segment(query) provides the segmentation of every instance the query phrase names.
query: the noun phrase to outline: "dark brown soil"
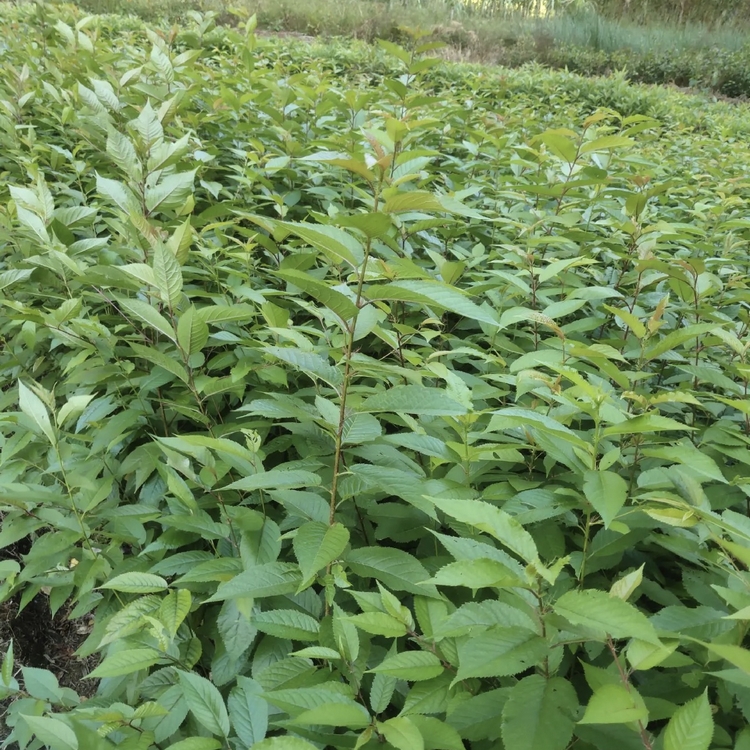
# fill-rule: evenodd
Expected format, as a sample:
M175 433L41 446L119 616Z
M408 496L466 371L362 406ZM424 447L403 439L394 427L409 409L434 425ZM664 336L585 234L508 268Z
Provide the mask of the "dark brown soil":
M71 688L82 698L90 697L96 690L97 681L84 679L94 668L98 660L96 656L81 659L75 656L75 652L91 632L92 618L88 617L75 620L68 619L69 610L63 606L53 618L47 596L40 593L19 613L20 596L0 604L0 661L7 650L12 639L14 647L14 666L16 677L21 682L20 667L27 666L50 670L56 677L60 685ZM3 715L10 701L0 701L0 740L7 735ZM2 557L14 556L18 559L24 551L16 547L0 551Z

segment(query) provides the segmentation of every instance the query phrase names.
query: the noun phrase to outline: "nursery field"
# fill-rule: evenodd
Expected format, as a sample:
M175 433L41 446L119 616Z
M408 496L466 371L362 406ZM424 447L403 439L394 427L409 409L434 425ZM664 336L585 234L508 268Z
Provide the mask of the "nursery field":
M231 30L198 13L174 29L60 6L3 4L0 10L0 398L0 746L33 750L370 750L750 750L750 356L750 109L677 92L526 67L515 71L446 64L431 40L414 32L376 47L255 37L252 17ZM49 627L36 648L29 634L46 616Z

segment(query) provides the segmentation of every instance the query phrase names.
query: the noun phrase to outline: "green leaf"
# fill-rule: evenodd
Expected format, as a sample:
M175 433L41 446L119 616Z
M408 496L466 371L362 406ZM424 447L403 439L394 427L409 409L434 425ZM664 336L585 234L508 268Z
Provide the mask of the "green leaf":
M135 148L129 138L118 131L114 129L110 129L106 145L106 152L125 175L137 182L141 180L142 176L142 166L136 154Z
M240 675L237 679L237 685L231 690L228 700L229 715L232 726L240 741L249 747L256 747L264 739L268 726L268 704L261 696L263 691L261 686L254 680Z
M456 520L469 525L492 536L525 561L531 563L538 560L538 552L533 538L521 525L517 520L498 508L486 502L477 500L468 500L460 498L442 498L428 497L427 499L447 515Z
M360 408L362 412L398 412L422 415L439 416L450 416L466 414L468 409L450 397L440 389L414 385L393 386L386 391L370 397L363 402Z
M627 482L623 478L611 471L589 471L584 475L583 488L586 498L605 523L605 528L608 528L626 502L628 490Z
M366 612L346 618L346 620L352 623L365 632L375 635L380 635L395 638L406 635L407 629L405 624L391 615L384 612L372 611L374 612Z
M602 432L604 436L610 436L641 433L669 431L692 431L694 428L667 417L663 417L654 413L648 413L613 425L604 429Z
M498 561L486 558L479 558L470 560L463 560L448 564L437 571L429 582L437 586L461 586L470 588L475 590L486 587L509 587L523 585L522 581L509 569Z
M152 214L158 211L163 211L181 208L186 201L192 194L195 175L195 170L186 172L174 173L162 178L156 186L147 186L145 192L145 203L148 214Z
M179 317L177 328L177 340L179 345L188 357L202 350L208 340L209 334L208 326L198 315L195 307L192 305Z
M180 670L178 675L185 699L190 710L198 722L206 729L216 735L227 737L230 731L229 717L223 700L217 688L207 679L197 674Z
M352 235L338 228L325 225L314 225L301 222L295 223L275 220L274 225L302 239L310 245L321 252L334 263L344 261L354 267L359 266L364 259L364 250L362 246Z
M193 239L193 233L189 216L185 221L176 228L166 244L167 249L173 253L180 265L184 265L188 258L189 252Z
M4 686L10 686L13 678L14 662L14 644L13 640L10 640L5 654L3 658L2 665L0 669L0 677L2 680Z
M494 627L474 637L466 637L460 640L458 648L459 667L456 680L461 680L473 677L500 677L514 675L532 668L547 652L547 642L530 631L513 628Z
M160 242L154 250L153 261L154 281L161 295L162 301L171 308L175 308L180 301L183 282L182 271L175 255Z
M23 720L40 741L44 743L51 750L78 750L79 744L75 733L69 725L58 719L49 717L37 716L30 716L21 714Z
M643 582L643 570L646 564L642 564L640 568L623 577L614 583L610 588L610 595L615 596L625 601L627 601L637 588Z
M337 315L345 322L355 316L359 309L352 300L344 294L332 288L327 284L299 271L290 270L288 271L276 271L275 275L304 291Z
M397 213L415 211L434 211L443 212L445 211L437 196L429 192L416 190L418 191L402 192L398 193L386 201L382 210L386 213Z
M155 309L150 305L139 300L121 299L116 302L122 310L127 314L136 318L173 341L176 341L175 331L169 322Z
M22 667L22 674L24 687L25 691L35 698L55 703L61 702L62 694L57 678L53 674L47 670L30 667Z
M689 326L673 331L644 352L644 357L647 361L653 359L676 348L682 344L689 341L693 342L698 338L714 330L718 325L714 323L703 323Z
M638 339L643 339L646 333L646 327L634 314L624 309L605 305L602 307L622 320L633 332Z
M196 314L200 320L208 324L212 324L217 325L227 323L237 323L250 321L257 317L257 311L252 305L236 304L229 306L216 304L211 306L196 308Z
M401 591L407 591L413 594L440 597L436 589L426 581L430 576L420 562L413 556L399 549L383 547L360 547L350 551L346 557L347 564L353 572L360 576L375 578L389 588Z
M39 397L29 388L20 381L18 381L19 397L19 405L22 412L31 419L37 427L48 439L52 445L56 445L57 441L55 432L51 422L47 408Z
M299 592L311 585L319 571L341 556L349 541L349 531L340 523L335 523L331 526L315 521L310 521L299 528L293 542L294 552L298 560L303 577Z
M295 610L281 609L275 609L258 613L253 617L253 624L258 630L278 638L307 641L314 641L318 639L319 627L318 621L309 615Z
M370 414L366 413L357 413L345 419L342 435L342 443L347 445L360 444L373 441L382 435L382 428L378 420Z
M116 677L130 674L150 667L157 663L162 657L157 651L151 648L141 648L139 649L130 649L118 652L106 657L87 677L92 678Z
M173 638L177 633L179 627L187 616L191 608L192 602L192 597L189 591L182 589L170 591L162 601L159 610L158 617L159 621L163 623Z
M371 718L365 708L359 704L352 701L347 703L334 703L322 704L301 713L294 717L291 723L302 726L313 725L358 728L369 726Z
M4 289L11 285L20 281L24 281L30 278L35 269L12 269L0 273L0 290Z
M321 484L320 476L311 472L302 470L293 470L272 469L268 471L258 473L244 478L222 488L224 490L240 490L245 491L286 489L315 487Z
M174 375L180 380L185 383L189 383L189 376L187 371L181 363L177 359L166 354L154 348L141 345L130 341L129 345L137 356L157 366Z
M395 717L383 722L378 722L377 727L378 731L384 736L388 743L398 750L424 750L424 740L419 730L411 720L407 717Z
M645 615L631 604L609 594L598 590L575 590L566 592L554 605L554 611L573 624L583 626L585 630L596 634L597 638L604 640L608 635L616 639L636 638L658 646L661 645L654 628Z
M253 750L319 750L316 746L298 737L286 736L276 737L266 739L252 746Z
M100 588L129 593L149 593L161 591L168 587L167 581L162 577L150 573L134 572L130 572L116 576L100 586Z
M571 739L574 727L574 715L578 708L578 700L575 690L569 682L559 677L546 679L540 675L531 675L522 679L511 689L509 697L503 709L502 728L502 735L505 746L517 750L565 750Z
M297 589L301 581L301 573L297 565L279 562L273 562L255 566L241 573L219 587L218 591L206 601L222 601L239 597L262 598L272 596L277 596L294 593Z
M576 161L578 154L578 146L568 137L566 131L554 130L547 130L538 137L548 148L551 152L566 162L572 163Z
M430 652L422 651L406 651L386 658L376 667L368 671L377 674L384 674L412 682L429 680L442 674L444 668L439 658Z
M634 141L628 137L620 135L608 135L584 142L580 149L580 153L584 154L613 149L621 149L633 145Z
M481 322L497 327L499 322L496 316L489 310L476 304L463 292L454 287L442 282L422 280L418 281L402 281L392 282L386 285L372 285L367 287L365 296L370 300L377 300L401 302L413 302L430 308L437 307L454 313L469 320Z
M664 734L664 750L709 750L714 732L714 721L706 690L701 695L677 709L670 719Z
M238 597L234 599L230 599L224 602L217 619L217 626L226 651L230 658L238 660L246 650L251 647L257 634L257 629L252 622L252 613L253 599Z
M97 173L96 178L96 191L114 203L126 214L139 213L141 209L139 202L129 188L119 181L104 177Z
M427 750L464 750L465 748L460 736L457 731L446 723L434 717L418 715L413 715L409 717L412 724L417 727L424 741L424 745Z
M747 674L750 674L750 651L741 647L730 644L708 642L702 644L711 652L720 658L724 659Z
M391 676L383 673L377 673L373 679L370 691L370 705L372 710L375 714L379 714L385 711L390 704L397 682L397 678Z
M597 688L589 701L580 724L622 724L640 721L645 724L648 720L649 712L642 698L632 685L626 688L623 684L604 684Z
M303 371L312 377L321 379L335 387L341 384L343 377L339 369L329 364L327 360L315 353L290 347L269 346L265 348L265 352Z
M167 750L221 750L221 743L213 738L199 737L192 737L177 742L168 746Z

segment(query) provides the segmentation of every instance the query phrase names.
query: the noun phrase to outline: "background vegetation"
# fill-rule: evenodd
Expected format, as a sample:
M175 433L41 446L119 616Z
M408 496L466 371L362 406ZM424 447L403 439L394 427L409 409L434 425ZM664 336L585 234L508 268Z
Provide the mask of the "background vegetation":
M180 25L86 14L75 6L2 6L0 104L0 605L62 614L76 626L77 655L51 661L26 638L8 639L0 672L4 747L52 750L288 750L380 748L422 750L747 750L750 745L750 521L750 292L748 288L749 108L645 86L528 66L513 70L443 63L432 38L400 29L398 44L256 38L256 19L240 12L234 27L218 26L213 16L187 10Z
M434 37L450 45L449 59L481 61L513 67L532 62L593 76L621 71L630 81L698 88L734 98L750 94L750 50L747 43L746 9L744 3L608 3L578 2L558 3L464 2L445 0L406 0L402 2L374 0L313 0L303 3L292 0L244 0L236 5L218 0L126 0L125 4L111 0L81 0L81 6L92 12L131 12L146 20L183 19L190 9L218 12L220 22L235 24L239 18L255 13L260 29L272 32L289 32L330 37L346 36L372 41L376 39L402 40L404 28L430 28Z

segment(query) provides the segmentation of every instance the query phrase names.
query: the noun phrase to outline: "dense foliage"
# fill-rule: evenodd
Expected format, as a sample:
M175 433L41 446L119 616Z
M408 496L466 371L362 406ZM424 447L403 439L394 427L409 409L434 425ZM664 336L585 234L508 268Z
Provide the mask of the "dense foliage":
M3 72L0 83L0 353L1 599L43 597L75 618L93 614L94 627L79 653L99 655L97 696L83 702L48 670L15 664L10 646L0 671L9 746L58 750L394 748L398 750L749 749L750 651L744 647L750 614L750 406L747 116L695 99L530 70L503 78L482 69L450 68L429 57L431 44L383 45L383 53L256 41L252 28L216 31L198 14L183 30L162 31L129 21L77 16L72 9L3 8Z

